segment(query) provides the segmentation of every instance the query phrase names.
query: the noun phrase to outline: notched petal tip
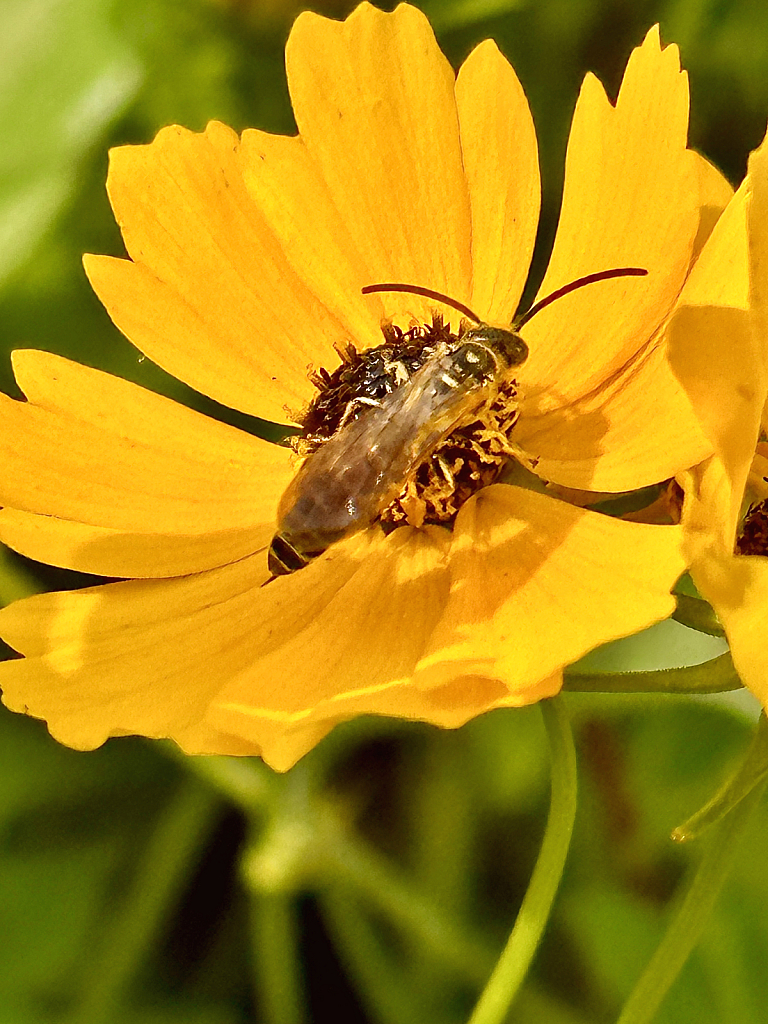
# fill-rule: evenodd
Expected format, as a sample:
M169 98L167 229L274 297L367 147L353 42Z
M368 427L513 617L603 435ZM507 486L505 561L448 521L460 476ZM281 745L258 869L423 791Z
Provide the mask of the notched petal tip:
M681 67L681 62L679 46L675 43L664 44L661 39L660 24L656 23L647 32L640 46L635 48L633 54L645 51L645 55L650 56L656 59L660 56L668 61L671 69L673 64L675 70L687 77L687 73Z
M535 375L534 392L542 410L565 405L598 388L646 346L672 308L688 272L699 218L699 194L696 163L687 147L688 91L686 75L680 72L677 51L672 46L661 50L657 32L650 32L645 43L631 53L614 108L597 80L588 74L578 100L568 144L563 202L553 253L540 294L550 293L574 278L612 267L642 267L649 275L640 282L631 278L605 282L570 294L527 326L532 350L524 375Z
M537 230L541 193L536 136L530 109L522 87L513 69L492 40L486 40L473 50L459 70L455 88L464 169L469 190L472 239L472 308L477 308L490 320L510 322L516 310L528 273Z
M334 204L354 230L355 243L370 282L399 281L418 283L468 302L471 294L471 230L469 200L462 162L454 93L455 73L438 47L427 18L417 9L404 4L391 14L360 6L344 23L300 19L287 44L286 60L289 88L300 136L325 181ZM431 306L411 295L405 309L401 298L384 297L386 314L430 317Z

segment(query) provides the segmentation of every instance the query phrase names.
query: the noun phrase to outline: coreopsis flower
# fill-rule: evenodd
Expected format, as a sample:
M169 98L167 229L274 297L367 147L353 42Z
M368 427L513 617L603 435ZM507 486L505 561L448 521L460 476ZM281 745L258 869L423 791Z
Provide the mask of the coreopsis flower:
M117 733L173 738L187 751L261 755L276 768L286 769L340 721L371 712L455 727L490 708L531 703L560 689L564 667L604 641L637 631L671 613L670 588L684 567L680 528L622 521L507 481L502 463L513 458L564 491L621 492L672 478L713 451L665 357L666 329L695 259L731 193L718 172L687 147L688 91L675 46L662 48L656 28L631 55L615 106L592 75L585 79L570 132L561 217L541 295L588 275L613 268L643 268L648 276L603 280L554 302L524 328L529 358L519 367L493 428L480 424L443 477L472 463L471 483L440 507L417 493L387 512L386 521L338 542L298 571L271 580L266 560L281 497L297 471L298 453L215 421L115 377L42 352L16 352L13 366L27 402L1 402L0 538L32 558L125 581L22 600L0 614L0 632L23 657L3 665L0 678L7 706L46 719L53 736L74 747L91 749ZM233 131L214 122L201 135L170 126L150 144L113 150L107 187L129 257L87 256L86 273L115 323L144 354L183 381L231 409L301 427L317 394L363 355L388 341L412 344L457 333L459 315L413 293L361 293L371 283L408 282L443 292L489 321L509 323L517 310L535 242L540 190L534 127L524 95L511 67L490 40L477 47L454 76L421 12L404 4L388 15L364 3L343 24L302 13L290 34L285 62L299 137Z
M768 447L764 440L768 431L768 171L768 142L751 156L748 177L715 228L706 249L686 286L701 308L690 311L698 321L670 339L670 360L713 444L716 454L681 477L688 493L683 519L686 554L696 586L718 614L730 644L733 662L742 680L768 709L768 521ZM711 305L717 305L713 319Z

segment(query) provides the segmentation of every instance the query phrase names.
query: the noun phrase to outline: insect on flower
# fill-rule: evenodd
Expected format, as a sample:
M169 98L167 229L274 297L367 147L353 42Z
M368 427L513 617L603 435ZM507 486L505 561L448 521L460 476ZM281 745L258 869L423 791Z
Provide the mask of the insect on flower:
M396 389L379 400L367 397L353 399L337 431L307 458L283 496L278 511L278 527L269 549L268 564L274 577L299 570L337 541L371 525L403 490L409 480L441 440L477 414L478 410L492 401L501 386L528 357L528 347L518 331L546 306L572 291L592 283L624 276L646 276L647 269L628 267L598 272L575 280L537 302L508 328L485 323L467 306L439 292L416 285L389 283L369 285L362 289L364 294L395 291L417 294L451 306L476 324L439 343L423 364Z

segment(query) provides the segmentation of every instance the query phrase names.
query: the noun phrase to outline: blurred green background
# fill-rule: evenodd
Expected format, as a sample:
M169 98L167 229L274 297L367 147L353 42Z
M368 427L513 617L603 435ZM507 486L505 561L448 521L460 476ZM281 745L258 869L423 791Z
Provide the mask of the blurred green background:
M537 709L492 714L453 734L384 720L343 726L286 778L218 760L184 760L164 745L124 738L86 755L55 745L40 722L0 713L0 1024L244 1024L295 1024L297 979L275 960L296 938L308 1019L447 1024L463 1020L511 924L536 855L547 803L547 753ZM120 374L229 421L241 421L151 366L118 334L87 285L80 262L82 252L123 253L104 189L109 146L150 141L160 126L175 122L200 130L210 118L281 133L294 130L283 70L283 44L300 4L267 0L0 0L0 389L17 396L8 356L15 347L41 347ZM610 1022L662 933L669 902L698 848L672 846L668 833L707 799L747 746L756 712L748 701L572 696L582 780L579 820L561 896L535 971L511 1020L568 1024ZM692 88L692 143L737 183L768 119L768 6L761 0L433 0L421 4L455 67L479 41L491 35L514 65L531 103L541 147L545 202L536 265L540 268L556 222L567 129L581 78L592 69L614 95L629 52L658 20L664 41L679 43ZM764 816L749 837L701 944L657 1017L661 1023L764 1024L768 1002L768 894ZM596 656L595 665L632 667L706 659L722 648L674 624ZM85 579L0 552L0 604L38 590L84 585ZM318 807L333 810L335 840L316 824ZM355 5L329 2L311 9L340 18ZM379 870L387 885L370 886Z

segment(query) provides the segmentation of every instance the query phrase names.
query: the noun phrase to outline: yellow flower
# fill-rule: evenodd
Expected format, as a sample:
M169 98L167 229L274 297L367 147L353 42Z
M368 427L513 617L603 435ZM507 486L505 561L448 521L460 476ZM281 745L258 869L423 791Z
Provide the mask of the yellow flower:
M36 596L0 612L1 633L23 657L0 667L7 706L47 719L53 736L77 748L93 748L115 733L174 738L187 752L258 753L279 770L289 767L338 722L367 712L455 726L490 708L531 703L560 689L563 667L604 641L639 630L671 613L670 587L683 569L679 528L622 522L521 487L496 482L465 501L451 530L436 526L371 529L334 545L307 567L264 586L278 501L295 472L294 454L108 375L38 351L14 353L17 380L29 401L0 403L0 539L35 559L126 580L77 592ZM179 379L233 409L282 422L314 397L306 366L336 366L335 345L353 342L360 350L381 343L382 322L428 321L434 304L413 295L360 293L371 282L408 281L447 293L491 321L510 322L519 302L534 246L540 190L534 130L526 100L512 69L490 40L477 47L455 77L421 12L404 4L388 15L364 3L343 24L302 13L287 42L287 72L299 134L295 139L211 124L202 135L168 127L149 145L114 150L107 187L130 259L87 256L87 274L114 321L140 350ZM631 56L615 107L592 75L584 81L569 140L562 212L542 296L587 273L630 266L648 269L648 277L611 279L574 292L543 311L523 330L531 353L517 377L523 401L513 440L541 478L567 488L616 493L669 478L707 457L712 449L666 360L664 328L693 262L731 193L720 174L687 147L688 90L674 46L662 49L656 28Z
M768 499L768 446L757 441L768 429L768 169L768 141L750 157L749 176L718 223L690 281L701 305L683 331L671 334L670 353L672 365L688 393L716 454L680 478L689 494L684 511L685 551L696 586L717 612L730 643L734 664L742 680L768 709L768 531L763 544L755 535L766 528L768 521L759 507L744 523L744 514L750 503L759 504Z

